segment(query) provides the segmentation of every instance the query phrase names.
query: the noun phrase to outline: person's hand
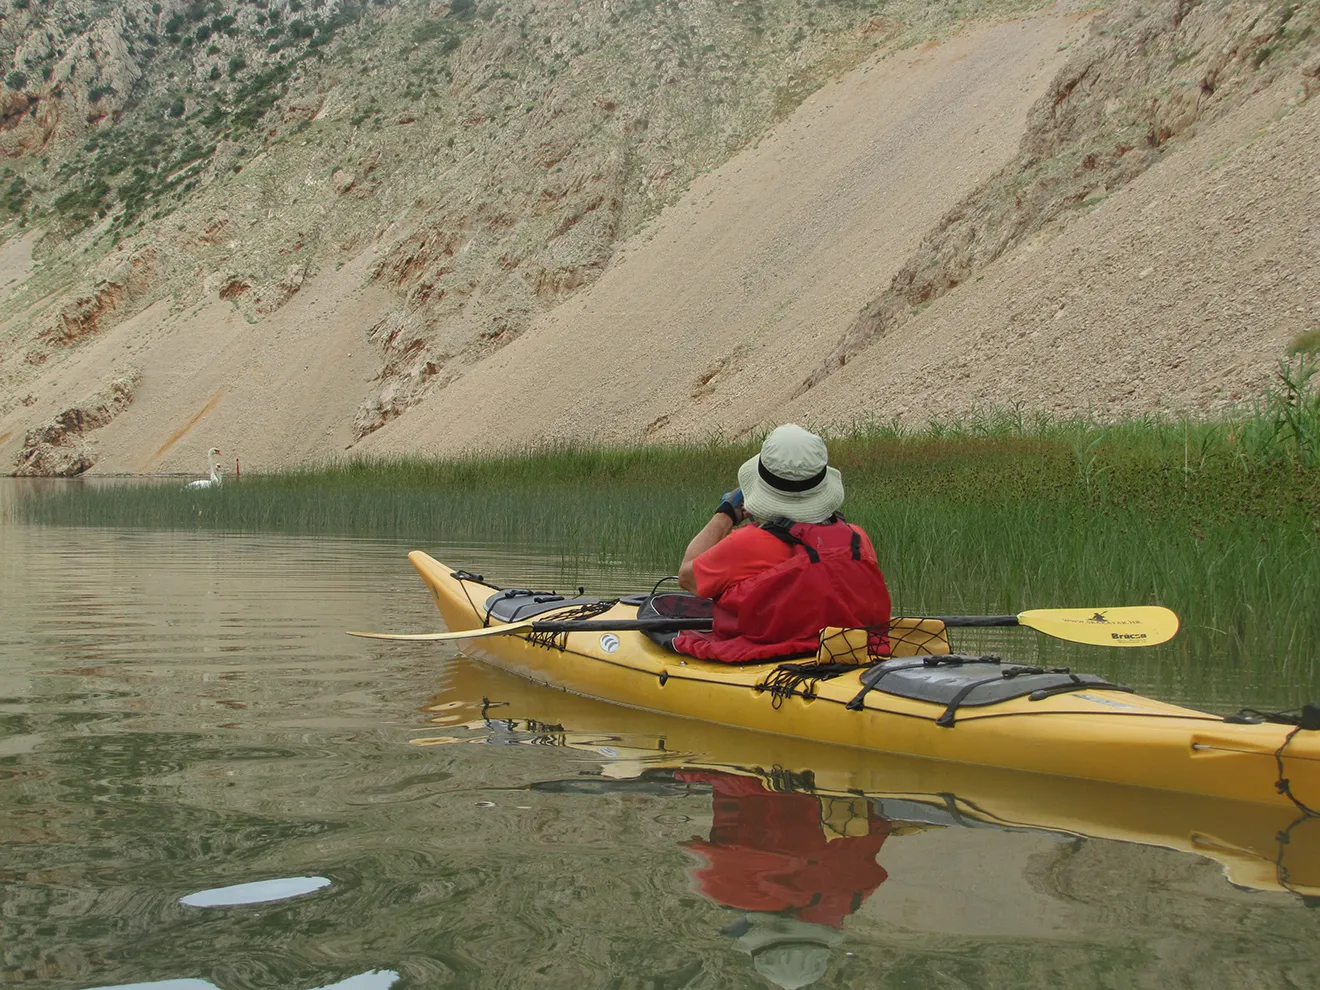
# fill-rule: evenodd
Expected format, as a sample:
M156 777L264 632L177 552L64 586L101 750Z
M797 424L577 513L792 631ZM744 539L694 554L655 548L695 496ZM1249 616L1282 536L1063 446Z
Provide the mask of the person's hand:
M716 512L727 515L735 526L746 518L746 512L743 502L743 494L740 488L724 494L717 508Z

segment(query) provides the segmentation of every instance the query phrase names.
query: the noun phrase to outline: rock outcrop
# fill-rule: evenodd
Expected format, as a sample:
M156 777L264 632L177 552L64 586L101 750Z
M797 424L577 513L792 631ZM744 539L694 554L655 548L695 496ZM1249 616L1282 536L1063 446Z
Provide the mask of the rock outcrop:
M128 407L141 380L141 373L135 369L119 373L96 393L76 405L65 410L43 425L26 432L14 474L21 476L67 477L79 475L94 465L96 459L94 439L88 434L108 424Z

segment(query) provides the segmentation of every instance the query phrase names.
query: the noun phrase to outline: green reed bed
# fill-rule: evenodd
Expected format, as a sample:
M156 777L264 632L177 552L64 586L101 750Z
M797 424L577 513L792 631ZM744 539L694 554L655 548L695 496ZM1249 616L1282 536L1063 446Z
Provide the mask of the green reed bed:
M1320 695L1320 672L1314 663L1320 639L1320 618L1313 603L1320 590L1320 559L1315 531L1308 523L1258 519L1203 522L1197 534L1178 519L1153 518L1131 511L1097 513L1089 508L1042 502L990 505L962 505L926 500L900 500L857 515L874 535L900 614L1000 614L1041 607L1099 607L1122 604L1165 604L1180 615L1185 633L1159 650L1086 651L1085 666L1123 681L1134 681L1163 697L1186 698L1189 680L1202 704L1213 698L1233 705L1246 696L1285 705ZM1054 652L1069 664L1079 651L1041 639L1044 661Z
M872 533L901 613L1012 613L1026 608L1161 603L1180 613L1186 632L1172 646L1126 658L1124 663L1150 663L1149 682L1177 692L1181 665L1214 659L1209 683L1214 697L1240 697L1243 678L1263 686L1254 697L1291 698L1320 695L1320 612L1312 604L1320 600L1320 408L1314 362L1282 365L1277 383L1254 407L1220 423L1134 419L1116 423L1027 417L1015 411L973 415L916 429L872 422L831 437L831 459L845 474L847 515ZM498 544L558 549L566 560L618 561L659 575L673 573L686 541L708 518L721 492L736 485L736 468L759 447L754 437L743 442L615 449L576 444L448 460L355 461L242 480L216 491L184 491L177 482L59 488L19 502L12 511L21 519L52 524L386 535L413 540L418 546ZM491 576L516 583L520 575Z

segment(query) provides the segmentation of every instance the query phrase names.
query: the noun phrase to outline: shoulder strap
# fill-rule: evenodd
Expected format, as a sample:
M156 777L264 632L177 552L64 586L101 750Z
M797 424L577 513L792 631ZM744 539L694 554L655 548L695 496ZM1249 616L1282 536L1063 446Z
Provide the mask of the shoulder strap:
M768 522L760 526L764 531L779 539L791 547L802 547L807 554L811 563L819 563L819 556L818 552L795 535L787 528L775 522Z
M801 546L806 551L811 562L819 563L819 554L815 549L804 542L789 529L777 522L768 522L761 525L762 529L790 546ZM860 560L862 556L861 551L861 532L858 528L847 523L841 517L836 514L827 525L841 523L851 531L850 550L852 560Z

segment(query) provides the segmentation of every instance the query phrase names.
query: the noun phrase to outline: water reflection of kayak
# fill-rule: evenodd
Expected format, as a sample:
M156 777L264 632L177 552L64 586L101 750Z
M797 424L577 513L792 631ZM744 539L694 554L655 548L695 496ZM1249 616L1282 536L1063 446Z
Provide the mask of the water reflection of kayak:
M420 745L499 742L562 746L591 756L591 768L571 777L532 785L538 790L580 793L683 794L697 785L679 773L710 771L749 778L765 793L807 795L813 799L866 800L893 835L932 828L987 828L1117 840L1193 853L1220 863L1228 880L1243 888L1292 892L1309 899L1320 896L1320 820L1307 818L1292 808L867 752L622 708L538 685L473 662L459 659L446 672L443 690L426 705L438 729L413 741ZM857 834L878 834L872 823ZM841 835L852 834L845 825L834 828Z
M1299 811L1297 801L1320 808L1320 733L1289 725L1233 723L1225 718L1130 693L1088 675L1048 674L952 656L948 665L935 666L931 654L948 655L950 646L942 630L936 629L903 660L896 644L895 658L871 668L853 667L827 679L783 680L775 663L740 666L700 661L670 653L638 631L584 631L545 636L530 631L465 641L464 652L534 681L630 707L862 750L1049 775L1058 780L1084 780L1271 805L1287 814ZM450 630L469 630L503 618L491 609L510 600L506 592L464 572L454 572L420 551L409 556L430 589ZM639 601L570 599L535 602L539 619L588 614L610 623L636 619Z

